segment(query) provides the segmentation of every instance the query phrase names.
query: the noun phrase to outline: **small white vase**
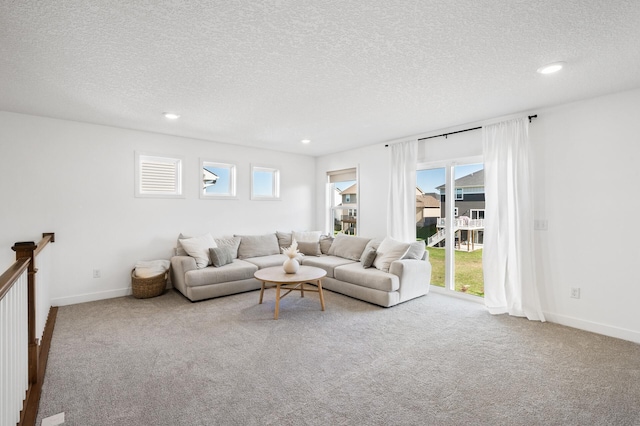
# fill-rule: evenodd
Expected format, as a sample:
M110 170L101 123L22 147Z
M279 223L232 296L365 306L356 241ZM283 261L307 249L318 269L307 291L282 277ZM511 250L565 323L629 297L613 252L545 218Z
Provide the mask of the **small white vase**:
M284 262L283 267L284 271L289 274L295 274L298 270L300 265L296 258L289 258Z

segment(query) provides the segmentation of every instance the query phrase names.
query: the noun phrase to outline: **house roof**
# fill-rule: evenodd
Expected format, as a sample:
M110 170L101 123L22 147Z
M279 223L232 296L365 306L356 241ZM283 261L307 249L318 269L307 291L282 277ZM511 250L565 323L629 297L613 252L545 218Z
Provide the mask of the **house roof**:
M475 172L464 176L455 180L455 188L474 187L484 187L484 169ZM442 190L447 186L443 184L437 187L438 190Z
M416 200L416 207L421 208L440 208L440 203L439 196L434 193L425 193L423 194L417 195Z
M177 2L173 0L140 1L102 0L98 2L20 0L0 2L0 94L0 110L181 136L317 156L428 133L521 112L536 113L536 109L640 87L640 1L573 1L539 0L527 3L499 0L468 2L387 0L383 2L307 1L274 2L266 0ZM568 61L564 70L554 75L536 74L537 67L559 60ZM166 111L179 113L181 118L170 122L161 115Z
M357 194L357 184L354 184L346 188L342 191L341 190L341 194L345 195L350 194Z

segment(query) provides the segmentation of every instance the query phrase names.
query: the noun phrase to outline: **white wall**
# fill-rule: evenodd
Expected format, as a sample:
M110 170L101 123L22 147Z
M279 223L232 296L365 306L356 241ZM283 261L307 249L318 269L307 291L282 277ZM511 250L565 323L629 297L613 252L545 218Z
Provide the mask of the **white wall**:
M637 271L640 260L640 246L637 242L636 222L640 211L640 197L635 189L640 181L639 151L640 131L640 90L633 90L538 111L538 118L529 128L535 152L536 200L535 218L548 220L548 231L536 231L538 255L538 276L543 299L543 306L549 320L597 332L640 342L640 278ZM570 299L571 287L581 288L581 299Z
M130 271L137 260L169 259L178 234L199 235L208 232L215 236L237 233L255 234L287 230L304 230L313 228L315 221L315 161L312 157L171 136L4 112L0 112L0 191L3 201L0 207L0 270L4 271L15 259L11 246L17 241L39 240L42 232L56 232L56 241L52 247L54 271L52 297L54 304L64 304L124 295L130 286ZM134 151L184 156L185 160L185 199L146 199L134 197ZM200 200L198 190L200 184L199 157L237 164L237 184L238 200ZM281 201L250 201L250 165L252 161L281 168ZM93 269L101 269L101 278L93 279Z
M636 222L640 208L640 199L635 188L640 180L639 150L640 132L640 89L550 108L531 111L539 116L530 126L530 136L533 147L533 165L536 199L535 219L548 219L548 231L536 231L537 271L543 309L549 321L630 340L640 342L640 280L637 268L640 263L640 245L636 236ZM317 158L317 177L320 182L327 170L359 166L362 191L359 215L362 219L361 235L384 235L386 231L387 186L389 167L384 144ZM481 154L481 131L473 131L444 138L429 139L419 145L419 162L442 161L460 156L467 157ZM427 136L484 124L472 123L419 136ZM317 226L323 223L322 198L318 195ZM581 288L581 299L570 299L571 287ZM319 183L318 192L324 187Z

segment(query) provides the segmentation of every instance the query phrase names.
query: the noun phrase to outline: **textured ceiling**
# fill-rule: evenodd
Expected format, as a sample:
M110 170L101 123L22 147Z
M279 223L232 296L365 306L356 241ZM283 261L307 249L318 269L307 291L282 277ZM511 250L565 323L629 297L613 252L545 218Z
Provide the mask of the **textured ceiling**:
M640 0L518 0L450 1L238 0L232 1L122 0L3 0L0 4L0 110L4 110L315 155L321 155L467 123L632 88L640 87ZM569 64L560 74L545 76L536 73L537 67L561 59ZM168 122L160 113L174 110L183 116L176 122ZM313 140L308 146L299 143L304 137Z

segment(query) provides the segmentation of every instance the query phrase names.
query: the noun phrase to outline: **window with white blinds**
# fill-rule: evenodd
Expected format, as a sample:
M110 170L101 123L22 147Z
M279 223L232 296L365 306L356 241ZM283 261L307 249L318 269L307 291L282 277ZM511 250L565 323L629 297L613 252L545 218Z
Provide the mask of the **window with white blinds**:
M136 153L136 197L167 198L183 198L182 183L182 158Z

